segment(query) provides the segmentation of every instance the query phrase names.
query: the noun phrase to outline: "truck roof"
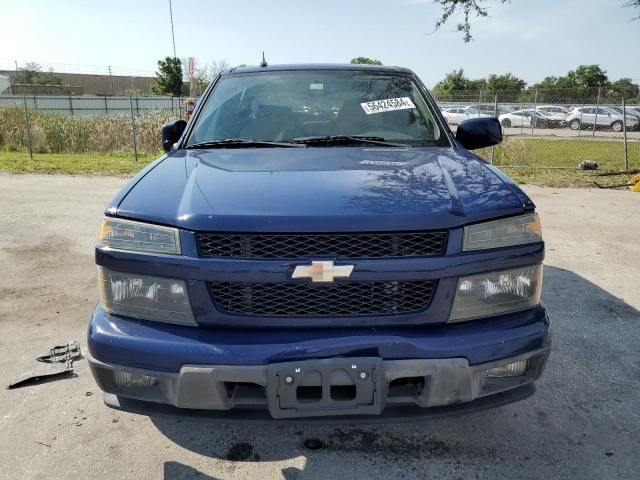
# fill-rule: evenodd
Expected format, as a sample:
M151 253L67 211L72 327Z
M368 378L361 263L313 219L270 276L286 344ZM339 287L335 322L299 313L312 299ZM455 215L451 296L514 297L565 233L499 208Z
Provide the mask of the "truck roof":
M325 64L319 63L317 64L291 64L269 65L264 67L252 65L250 66L240 66L229 68L222 72L223 75L277 71L293 71L316 70L358 70L394 73L413 73L410 69L402 67L381 65L359 64L335 64L327 63Z

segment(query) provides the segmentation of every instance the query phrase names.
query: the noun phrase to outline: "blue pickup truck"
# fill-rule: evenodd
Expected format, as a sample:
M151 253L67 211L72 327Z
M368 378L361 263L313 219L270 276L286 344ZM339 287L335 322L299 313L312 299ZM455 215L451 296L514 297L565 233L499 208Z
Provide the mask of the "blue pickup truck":
M502 405L530 396L550 354L549 316L540 302L544 245L534 203L502 172L468 151L498 144L503 136L496 118L475 118L460 124L454 136L426 88L412 71L397 67L353 65L264 65L229 69L221 73L202 96L189 123L179 119L162 127L164 155L136 175L106 208L95 253L101 295L88 329L89 362L108 406L149 415L165 413L234 421L285 420L393 421L463 413Z

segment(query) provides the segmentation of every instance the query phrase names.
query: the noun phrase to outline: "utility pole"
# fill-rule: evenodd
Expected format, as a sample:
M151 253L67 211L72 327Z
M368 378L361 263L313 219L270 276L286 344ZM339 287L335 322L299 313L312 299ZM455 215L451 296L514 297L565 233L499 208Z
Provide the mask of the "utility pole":
M168 0L169 2L170 18L171 26L171 30L173 47L174 59L178 58L177 57L176 52L175 42L174 27L172 12L172 0Z
M112 96L115 96L114 86L113 81L112 74L112 70L111 66L108 66L109 75L111 88Z

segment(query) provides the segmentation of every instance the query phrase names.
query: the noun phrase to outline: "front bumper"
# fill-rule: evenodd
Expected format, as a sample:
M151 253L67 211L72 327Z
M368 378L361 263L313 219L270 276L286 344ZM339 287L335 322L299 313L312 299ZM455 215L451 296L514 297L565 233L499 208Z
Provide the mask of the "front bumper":
M548 348L512 358L471 367L465 359L384 361L368 358L348 359L348 364L357 365L359 371L366 362L378 364L378 369L372 371L373 388L361 390L357 376L351 381L345 376L340 376L345 359L322 359L320 369L316 361L276 364L281 372L290 371L292 376L272 375L271 366L221 366L185 365L175 374L133 369L101 363L90 357L91 369L99 385L105 392L105 403L113 408L147 414L170 414L214 419L245 420L341 417L362 420L427 417L464 413L497 406L525 398L533 393L533 382L540 377L549 354ZM484 372L495 367L525 359L528 365L525 374L516 377L496 378L485 377ZM154 377L158 380L151 386L117 386L114 380L116 371L125 371L133 375ZM334 387L345 389L352 385L358 388L358 395L354 387L352 398L333 398ZM318 399L295 398L300 388L315 388L319 394ZM293 399L288 396L284 383L292 381ZM318 369L328 373L323 378L316 376Z
M89 329L89 360L93 374L105 395L106 403L113 407L146 414L167 413L232 420L269 418L283 419L297 417L313 418L331 416L342 419L377 420L454 414L496 406L526 397L533 392L532 384L541 374L549 354L549 318L542 306L521 312L463 324L422 327L297 330L259 329L199 329L156 324L107 315L98 306ZM315 388L320 400L314 406L296 398L286 406L281 401L285 396L281 380L287 376L310 371L315 373L292 383ZM528 360L526 373L516 377L489 378L484 375L485 370L520 360ZM151 386L125 386L116 384L115 377L119 371L155 379ZM358 379L349 377L350 365L366 365L368 378L374 379L361 398ZM333 402L331 387L346 388L356 385L351 403Z

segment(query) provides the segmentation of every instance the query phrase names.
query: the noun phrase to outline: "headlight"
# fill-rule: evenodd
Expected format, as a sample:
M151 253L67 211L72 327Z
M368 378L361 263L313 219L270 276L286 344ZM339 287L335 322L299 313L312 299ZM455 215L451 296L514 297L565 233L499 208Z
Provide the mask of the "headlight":
M464 236L463 251L469 251L504 247L539 242L542 240L541 227L537 213L530 213L513 217L464 227Z
M99 235L99 241L102 245L118 249L161 253L174 254L180 254L181 252L178 229L110 217L105 217L102 222Z
M119 315L161 322L197 326L192 312L185 282L182 280L146 275L116 272L103 267L99 267L99 275L101 298L102 305L107 312Z
M463 277L459 279L455 298L449 321L454 322L502 314L525 309L539 304L540 298L543 268L541 264L533 266Z

